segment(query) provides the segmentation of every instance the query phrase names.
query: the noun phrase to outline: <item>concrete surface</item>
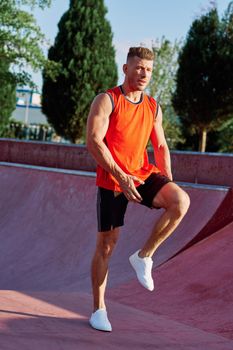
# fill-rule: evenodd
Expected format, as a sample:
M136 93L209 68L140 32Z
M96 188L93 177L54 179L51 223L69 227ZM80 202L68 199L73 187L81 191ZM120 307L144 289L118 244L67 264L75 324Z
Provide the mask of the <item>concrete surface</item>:
M191 196L191 207L183 222L173 235L159 249L155 256L155 267L153 271L156 288L155 292L147 292L137 282L128 262L128 256L141 245L161 211L151 210L138 205L130 204L126 217L126 223L111 261L107 302L109 315L114 331L108 334L92 330L87 323L92 309L92 304L89 272L90 268L90 260L95 246L96 228L95 198L96 194L95 177L82 175L78 172L68 173L43 169L0 165L0 313L0 350L29 350L118 349L210 349L216 350L233 349L232 243L233 228L231 221L215 234L213 222L226 223L218 213L228 197L230 192L228 188L221 188L189 185L184 188ZM178 254L191 241L193 246ZM206 233L200 239L195 240L201 231ZM232 218L229 212L228 221Z

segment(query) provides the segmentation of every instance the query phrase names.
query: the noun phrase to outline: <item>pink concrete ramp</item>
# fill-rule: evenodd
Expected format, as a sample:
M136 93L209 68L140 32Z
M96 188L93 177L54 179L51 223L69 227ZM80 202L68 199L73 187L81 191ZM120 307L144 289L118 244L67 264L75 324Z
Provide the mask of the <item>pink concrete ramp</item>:
M135 298L135 305L131 307L114 301L108 301L109 316L114 330L110 333L99 332L90 328L88 324L88 318L90 314L91 304L90 296L81 293L41 292L26 292L0 291L1 308L0 313L0 350L84 350L88 349L95 350L109 349L114 350L122 349L127 350L131 349L140 350L147 349L152 350L156 349L163 350L203 350L207 349L216 350L233 350L233 341L225 337L190 326L181 322L175 321L166 316L156 313L139 310Z
M110 266L111 271L107 296L109 312L114 331L110 334L93 331L88 325L88 318L92 308L90 278L90 261L95 245L96 229L95 196L96 198L95 178L75 171L62 171L12 165L0 165L0 302L0 350L17 349L21 350L32 349L102 349L106 346L110 349L201 349L233 349L233 339L227 334L199 327L200 317L194 325L181 317L176 316L175 307L170 306L171 314L166 311L157 310L152 307L157 299L159 291L149 294L138 286L128 262L128 255L140 247L161 211L150 210L141 206L131 204L127 213L126 222ZM174 268L172 263L214 236L210 237L169 261L178 253L204 229L210 234L209 224L225 201L229 190L225 188L185 186L191 198L191 207L184 221L173 235L158 251L155 258L155 277L160 287L166 289L166 278L160 283L158 277L162 270L169 280L168 289L179 278L173 275ZM192 259L188 258L183 261L183 266ZM188 283L192 284L192 272ZM186 302L185 307L191 307ZM178 277L182 280L182 274Z
M97 219L95 210L96 202L96 195L95 178L90 176L84 176L77 172L70 173L66 172L40 170L26 167L2 166L0 170L0 233L1 239L0 270L1 276L0 289L29 290L49 290L90 291L90 260L95 247ZM159 265L170 258L197 236L201 229L206 226L227 195L227 189L220 188L190 187L185 188L191 197L191 207L183 222L172 236L159 249L155 257L155 266ZM117 247L112 258L109 284L112 288L135 277L128 262L128 256L142 245L149 233L156 219L161 214L161 210L151 210L145 207L130 203L127 213L124 227ZM124 271L123 275L118 273Z
M134 307L137 305L137 309L165 316L171 319L196 328L231 339L233 339L233 229L233 221L221 230L183 252L154 271L153 275L155 282L155 293L146 293L134 280L109 292L109 298L122 304ZM134 299L129 294L133 290Z

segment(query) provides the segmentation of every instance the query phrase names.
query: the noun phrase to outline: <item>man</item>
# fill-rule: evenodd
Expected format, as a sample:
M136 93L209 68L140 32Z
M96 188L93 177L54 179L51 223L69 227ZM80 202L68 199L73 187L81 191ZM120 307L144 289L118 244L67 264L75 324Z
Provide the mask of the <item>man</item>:
M125 76L123 84L97 96L92 103L87 124L87 146L97 163L97 177L98 195L97 199L98 233L96 249L92 263L92 281L94 304L94 310L90 319L90 325L97 330L108 331L112 330L107 314L104 297L107 280L109 259L118 239L120 226L124 225L124 216L128 201L138 202L151 208L165 208L164 212L154 227L143 247L131 255L129 259L140 283L151 292L155 288L151 273L153 261L152 257L159 245L173 232L188 210L189 204L189 197L183 190L172 181L172 177L169 152L162 126L162 112L155 100L144 93L152 74L154 56L151 50L141 47L131 47L129 51L126 64L122 65ZM156 166L149 163L146 150L147 143L150 139L153 146Z

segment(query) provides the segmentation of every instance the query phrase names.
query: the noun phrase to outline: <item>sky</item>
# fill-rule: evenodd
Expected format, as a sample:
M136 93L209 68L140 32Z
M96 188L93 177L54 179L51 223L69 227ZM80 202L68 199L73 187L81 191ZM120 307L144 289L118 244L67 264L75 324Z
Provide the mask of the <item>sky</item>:
M172 42L185 38L192 23L196 18L208 10L212 1L208 0L105 0L105 4L108 10L106 17L109 21L113 32L113 44L116 50L116 62L118 66L119 83L123 81L122 65L124 64L127 53L130 46L138 46L142 44L147 47L151 48L153 42L164 37ZM57 25L62 15L69 7L69 0L52 0L52 6L44 10L35 9L33 12L39 26L52 46L53 42L58 30ZM221 18L231 0L215 0ZM42 83L41 74L32 74L34 82L37 84L40 92Z

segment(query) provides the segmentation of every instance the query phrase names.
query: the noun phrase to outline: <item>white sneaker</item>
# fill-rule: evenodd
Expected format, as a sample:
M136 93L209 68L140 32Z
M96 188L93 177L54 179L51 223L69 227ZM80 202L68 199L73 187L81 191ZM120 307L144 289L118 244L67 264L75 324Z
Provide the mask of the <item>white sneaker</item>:
M129 257L129 260L136 273L138 279L141 284L147 289L151 291L155 290L154 289L154 282L152 278L151 274L153 263L153 262L152 258L148 257L142 258L138 255L140 251L139 249L138 251Z
M90 325L95 329L103 331L110 332L112 331L112 327L108 319L107 315L107 311L104 309L99 309L92 313L91 317L89 321Z

